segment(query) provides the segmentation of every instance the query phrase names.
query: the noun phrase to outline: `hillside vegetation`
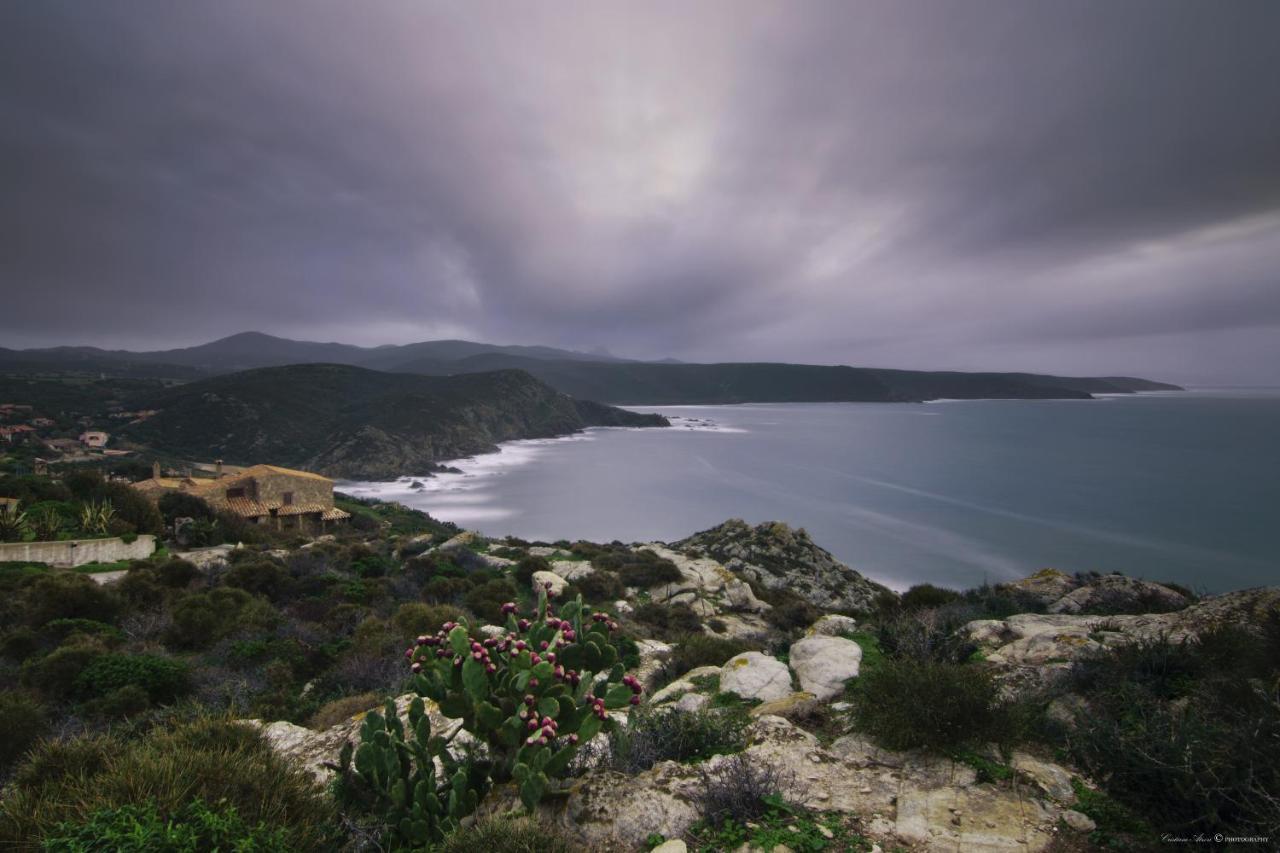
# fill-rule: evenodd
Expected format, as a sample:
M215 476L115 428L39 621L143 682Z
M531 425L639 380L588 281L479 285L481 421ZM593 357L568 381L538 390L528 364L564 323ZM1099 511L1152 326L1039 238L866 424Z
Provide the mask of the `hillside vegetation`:
M277 464L306 468L337 477L374 478L428 471L439 461L490 451L501 441L564 435L592 425L629 426L666 426L661 416L637 414L572 399L520 371L503 371L452 377L432 377L382 373L344 365L318 364L259 369L205 380L159 391L147 403L162 413L130 429L131 439L167 452L201 459L221 458L232 464L268 459Z

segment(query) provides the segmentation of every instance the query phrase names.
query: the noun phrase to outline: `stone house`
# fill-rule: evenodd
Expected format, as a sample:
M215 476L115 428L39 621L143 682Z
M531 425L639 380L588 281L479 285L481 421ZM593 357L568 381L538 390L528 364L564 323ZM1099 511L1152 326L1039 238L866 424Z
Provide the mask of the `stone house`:
M348 520L351 515L334 506L333 481L318 474L262 464L245 468L234 474L223 475L219 464L214 478L160 477L158 462L153 468L153 477L133 486L156 501L166 492L183 492L202 499L215 509L233 513L252 523L267 526L278 531L295 531L304 535L318 535Z

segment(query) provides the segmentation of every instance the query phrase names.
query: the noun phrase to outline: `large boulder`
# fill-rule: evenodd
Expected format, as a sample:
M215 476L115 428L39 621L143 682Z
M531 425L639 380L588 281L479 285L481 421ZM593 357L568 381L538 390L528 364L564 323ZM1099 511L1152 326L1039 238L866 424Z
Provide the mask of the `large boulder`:
M672 545L673 549L714 559L735 575L770 589L788 589L823 609L866 611L873 610L877 596L894 595L893 591L868 579L834 558L829 552L815 544L805 530L790 527L782 522L768 522L752 527L737 518L711 529L697 533Z
M550 598L560 597L564 592L569 582L559 575L548 571L536 571L532 574L531 587L535 597L542 590L546 590Z
M732 658L723 665L720 676L720 691L736 694L745 699L755 699L765 702L784 698L792 694L791 675L786 665L774 658L759 652L744 652Z
M816 635L806 637L792 644L790 651L790 666L797 674L802 689L822 700L830 699L843 693L846 681L858 676L862 654L860 646L854 641L840 637Z
M1186 595L1161 584L1117 574L1103 576L1062 596L1048 606L1048 612L1056 614L1095 613L1114 613L1118 614L1177 611L1191 603Z
M586 577L595 571L591 563L584 561L562 560L550 561L550 570L557 575L570 582L576 581Z
M839 636L855 632L857 628L857 623L855 619L846 615L832 614L827 614L818 619L807 631L807 635L830 636Z

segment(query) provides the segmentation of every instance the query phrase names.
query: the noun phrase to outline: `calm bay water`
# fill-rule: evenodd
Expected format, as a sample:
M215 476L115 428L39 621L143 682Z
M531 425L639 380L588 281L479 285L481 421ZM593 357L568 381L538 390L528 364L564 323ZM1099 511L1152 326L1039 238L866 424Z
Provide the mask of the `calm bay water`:
M457 463L463 474L386 483L346 483L344 492L397 500L489 535L511 534L528 539L673 540L736 516L752 522L779 520L807 528L818 543L864 574L898 588L925 581L958 587L1019 577L1046 566L1069 570L1119 571L1215 591L1280 582L1280 391L1213 390L1103 398L1093 401L944 401L922 404L789 404L638 408L667 414L677 426L669 430L600 429L558 440L511 443L500 452Z

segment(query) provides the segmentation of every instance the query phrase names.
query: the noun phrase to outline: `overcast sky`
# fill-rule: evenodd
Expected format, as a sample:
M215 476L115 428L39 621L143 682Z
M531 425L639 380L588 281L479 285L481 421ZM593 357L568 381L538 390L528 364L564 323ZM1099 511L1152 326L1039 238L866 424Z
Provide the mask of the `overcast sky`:
M706 360L782 360L906 367L1136 374L1182 382L1280 382L1280 2L1261 0L878 2L423 2L9 2L0 7L0 346L78 343L146 349L186 345L245 330L369 345L449 337L607 349L621 355Z

